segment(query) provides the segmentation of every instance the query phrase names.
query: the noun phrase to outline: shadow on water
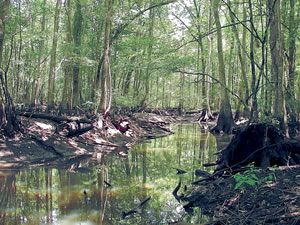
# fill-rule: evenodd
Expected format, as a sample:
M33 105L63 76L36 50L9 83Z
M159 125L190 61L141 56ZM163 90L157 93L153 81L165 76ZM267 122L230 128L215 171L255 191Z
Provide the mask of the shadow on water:
M197 179L194 174L195 169L209 170L201 167L203 164L215 161L216 157L215 153L217 148L216 137L200 129L197 124L182 124L173 126L175 134L171 136L155 139L148 143L142 143L129 150L122 150L107 156L99 154L94 158L86 158L81 161L73 161L70 166L63 165L58 168L28 168L20 170L0 170L0 224L10 225L23 224L57 224L61 225L92 224L128 224L132 225L167 224L185 216L185 220L196 223L203 221L198 211L192 216L187 216L182 206L171 193L177 185L180 177L183 184L189 184ZM184 170L188 172L177 176L175 168ZM182 186L179 193L184 191ZM214 169L209 167L210 172ZM188 188L193 188L190 184Z

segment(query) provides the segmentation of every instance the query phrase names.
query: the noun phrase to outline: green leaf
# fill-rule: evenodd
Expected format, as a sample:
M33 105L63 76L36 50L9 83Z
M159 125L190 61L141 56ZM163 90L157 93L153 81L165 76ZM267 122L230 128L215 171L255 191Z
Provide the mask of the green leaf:
M257 180L260 180L258 178L255 174L251 174L251 177Z
M234 175L234 179L237 181L241 180L243 176L239 173L238 173Z
M244 182L252 186L256 184L258 182L252 179L248 179L250 180L247 180Z
M241 181L239 182L235 185L235 186L234 190L238 189L244 182L245 181Z

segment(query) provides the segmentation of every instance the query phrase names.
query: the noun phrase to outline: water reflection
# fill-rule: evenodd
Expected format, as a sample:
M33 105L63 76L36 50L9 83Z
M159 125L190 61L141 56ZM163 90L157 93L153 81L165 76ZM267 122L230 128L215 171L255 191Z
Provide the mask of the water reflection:
M172 192L177 185L180 176L184 185L195 181L194 170L201 168L203 164L215 161L216 141L214 136L201 130L197 124L182 124L174 126L175 135L153 140L149 143L139 144L127 152L111 154L105 157L100 153L94 158L88 158L84 161L72 163L67 169L65 164L60 168L28 168L20 171L0 170L0 224L10 225L23 224L108 224L132 224L165 224L180 219L185 213L180 203L176 201ZM186 219L192 222L199 222L201 218L197 215ZM176 175L175 167L185 170L187 174ZM178 192L183 192L183 186ZM150 197L149 201L143 202Z

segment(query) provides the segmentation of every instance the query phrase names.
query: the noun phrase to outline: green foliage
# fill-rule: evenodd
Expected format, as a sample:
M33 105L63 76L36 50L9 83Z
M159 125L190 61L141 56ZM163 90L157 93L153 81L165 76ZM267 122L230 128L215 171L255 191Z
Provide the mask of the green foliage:
M258 178L255 173L259 171L257 168L255 168L253 164L252 164L248 166L248 170L245 171L241 173L238 173L234 175L233 176L236 182L236 184L234 188L236 190L243 187L242 186L243 184L247 184L253 186L257 184L269 184L273 182L273 176L270 174L267 176L261 179Z

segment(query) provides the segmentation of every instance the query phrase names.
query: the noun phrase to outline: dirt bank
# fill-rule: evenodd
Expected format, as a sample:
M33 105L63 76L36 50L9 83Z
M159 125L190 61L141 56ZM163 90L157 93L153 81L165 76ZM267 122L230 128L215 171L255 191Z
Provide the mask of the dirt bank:
M126 155L128 149L136 143L151 138L155 138L172 134L167 125L180 120L173 116L162 116L150 113L143 114L139 113L134 114L129 117L116 115L108 117L105 121L101 116L90 118L65 116L67 117L40 114L22 113L18 118L21 122L23 130L13 138L9 138L0 133L0 168L17 168L29 166L43 166L58 163L65 163L69 160L84 156L95 157L100 154L107 154L115 152ZM122 119L126 127L124 131L118 126Z

